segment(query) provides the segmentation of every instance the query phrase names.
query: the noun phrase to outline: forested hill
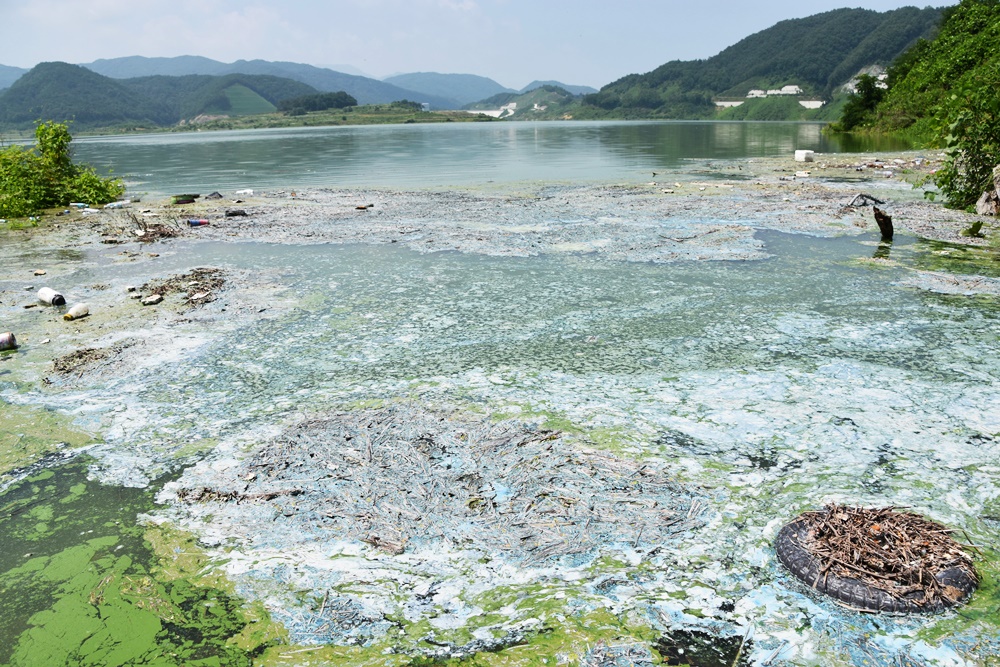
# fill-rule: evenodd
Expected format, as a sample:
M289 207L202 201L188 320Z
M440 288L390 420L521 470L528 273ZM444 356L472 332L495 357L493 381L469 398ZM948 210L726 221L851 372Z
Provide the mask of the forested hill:
M945 22L937 39L917 44L889 70L889 90L877 110L873 125L884 131L897 131L916 125L914 134L927 138L931 135L935 113L945 117L954 112L969 111L980 101L993 106L991 111L982 112L997 119L1000 77L1000 3L996 0L962 0L961 4L945 9ZM940 121L938 125L949 127L950 122Z
M752 89L770 89L797 84L810 96L829 98L837 87L847 82L863 68L870 65L887 66L919 39L933 37L941 18L941 9L907 7L882 13L863 9L839 9L800 19L787 20L752 35L707 60L669 62L648 73L629 75L584 98L586 104L621 112L633 110L649 115L692 117L711 115L714 110L712 98L718 96L744 97Z
M934 174L934 181L950 206L996 214L989 192L996 191L994 170L1000 162L1000 92L1000 0L961 0L958 4L945 9L941 30L934 40L920 42L895 62L888 72L888 90L883 93L877 88L868 88L868 95L860 94L854 98L859 116L853 119L852 126L871 126L881 131L905 131L926 144L944 149L945 161Z
M72 120L78 128L111 126L131 122L148 125L163 122L162 114L151 103L117 82L78 66L59 62L40 63L12 84L10 88L0 95L0 127L31 127L38 119L62 121Z
M86 68L65 63L54 62L39 64L20 78L7 90L0 94L0 128L29 128L38 120L72 121L76 129L172 125L199 115L243 115L273 111L282 100L315 93L315 89L299 82L278 77L245 75L168 77L162 76L116 80L98 74Z

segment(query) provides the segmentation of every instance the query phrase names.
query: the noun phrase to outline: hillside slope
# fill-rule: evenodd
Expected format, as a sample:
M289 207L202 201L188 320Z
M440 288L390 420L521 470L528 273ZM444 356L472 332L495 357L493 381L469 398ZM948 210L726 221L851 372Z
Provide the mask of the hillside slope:
M935 40L918 44L889 70L889 90L876 111L875 126L882 130L894 131L916 126L916 134L928 136L935 109L949 106L952 93L962 98L970 94L993 100L997 99L997 86L1000 82L1000 51L996 48L1000 40L1000 3L995 0L964 0L959 5L946 10L942 30ZM959 106L968 106L963 99L956 99Z
M296 81L277 77L232 74L223 76L198 75L180 76L157 76L120 80L120 84L163 110L172 123L204 114L244 115L273 111L281 101L314 93L316 89ZM243 104L234 104L234 98L243 100Z
M545 86L552 86L560 88L569 92L575 95L581 95L595 93L599 91L589 86L574 85L570 85L554 80L543 81L539 80L535 80L530 83L521 89L520 93L524 94Z
M770 89L789 84L800 86L806 94L830 98L835 90L865 66L877 64L887 66L917 40L935 34L941 15L940 9L908 7L883 13L862 9L839 9L804 18L784 21L746 38L707 60L669 62L646 74L632 74L606 86L598 93L584 97L585 103L603 109L676 117L708 117L714 114L713 96L744 97L750 89Z

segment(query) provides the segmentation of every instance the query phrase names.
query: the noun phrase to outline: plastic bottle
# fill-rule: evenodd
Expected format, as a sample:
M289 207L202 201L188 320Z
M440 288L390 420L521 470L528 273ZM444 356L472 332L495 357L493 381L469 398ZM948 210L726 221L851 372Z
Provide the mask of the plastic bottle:
M0 333L0 352L18 349L18 346L14 334L10 332Z
M37 297L40 301L48 305L58 306L65 305L66 301L63 295L50 288L44 287L38 291Z
M63 320L70 321L84 317L89 315L89 304L83 303L79 303L70 308L67 313L63 315Z

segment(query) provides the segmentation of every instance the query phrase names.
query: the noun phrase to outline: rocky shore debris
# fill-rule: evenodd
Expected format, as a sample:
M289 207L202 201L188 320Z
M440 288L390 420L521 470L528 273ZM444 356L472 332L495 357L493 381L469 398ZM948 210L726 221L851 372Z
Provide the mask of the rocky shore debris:
M153 217L153 211L149 210L140 217L131 211L116 211L114 217L110 218L104 229L102 242L106 244L119 244L134 240L144 243L148 243L180 236L181 230L176 221L156 222L151 222L145 217Z
M885 205L885 201L884 201L865 193L859 193L846 205L850 207L864 207L876 205Z
M779 532L776 549L781 562L808 585L857 608L869 611L911 612L936 611L965 602L980 583L972 558L943 525L913 513L900 511L896 507L868 508L829 504L822 510L803 513Z
M220 291L226 283L225 272L221 269L209 267L198 267L187 273L173 276L160 280L152 280L137 289L141 294L146 295L142 299L143 305L154 305L162 302L165 296L182 293L189 304L194 305L200 305L214 300L214 294ZM152 297L160 297L154 301Z
M986 216L996 216L1000 215L1000 164L993 169L993 187L985 191L977 202L976 207L976 214Z
M700 522L699 504L690 493L667 476L659 463L627 460L602 452L581 450L567 444L560 433L512 420L498 422L430 411L407 404L350 412L303 421L257 449L223 478L201 479L196 487L178 490L179 499L253 506L243 512L218 510L244 534L266 541L289 531L307 539L352 538L393 554L440 542L529 564L612 547L654 550ZM238 526L243 523L267 522L269 530ZM278 497L287 500L263 511L260 505Z
M112 365L122 352L136 345L139 341L129 339L104 348L83 348L62 356L53 360L53 368L56 374L65 376L75 374L81 374L92 371L102 365Z

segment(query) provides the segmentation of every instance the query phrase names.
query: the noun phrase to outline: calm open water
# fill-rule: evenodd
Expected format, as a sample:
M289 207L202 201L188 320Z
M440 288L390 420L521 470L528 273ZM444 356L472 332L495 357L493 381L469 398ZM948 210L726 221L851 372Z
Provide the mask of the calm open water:
M124 177L136 192L163 193L229 191L237 189L376 186L389 187L442 187L530 181L581 182L627 182L649 180L651 171L679 168L686 160L721 159L789 155L798 148L824 152L905 149L898 141L883 140L847 144L844 139L823 137L821 124L791 123L626 122L528 122L363 126L211 132L87 138L74 141L75 157Z

